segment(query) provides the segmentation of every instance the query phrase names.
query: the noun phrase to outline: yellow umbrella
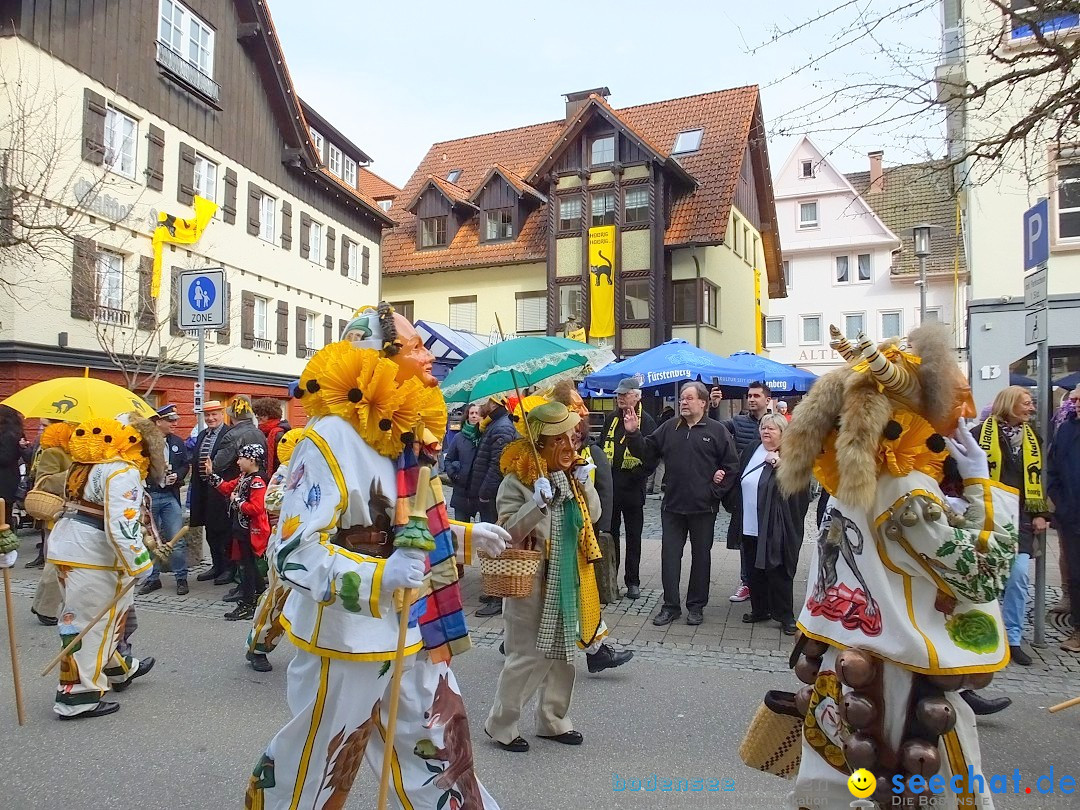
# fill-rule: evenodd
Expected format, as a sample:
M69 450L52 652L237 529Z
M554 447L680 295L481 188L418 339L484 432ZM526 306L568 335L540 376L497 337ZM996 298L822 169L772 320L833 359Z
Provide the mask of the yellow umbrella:
M94 418L114 418L120 414L133 411L144 417L154 416L157 411L144 400L123 387L101 380L85 376L81 377L62 377L37 383L27 387L9 397L1 403L12 408L28 418L43 418L73 422L81 422Z

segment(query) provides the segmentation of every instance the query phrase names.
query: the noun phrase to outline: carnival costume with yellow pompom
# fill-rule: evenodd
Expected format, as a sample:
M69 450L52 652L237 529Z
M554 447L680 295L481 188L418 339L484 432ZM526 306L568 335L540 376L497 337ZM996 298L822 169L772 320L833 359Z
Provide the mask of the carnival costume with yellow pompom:
M34 483L33 489L47 493L58 498L65 498L67 474L72 462L68 445L75 428L73 423L55 422L45 427L39 439L39 451L34 458L31 472ZM42 621L51 624L56 621L61 602L61 596L56 567L46 560L37 584L31 610ZM55 523L54 519L42 519L46 543Z
M928 325L912 331L909 346L889 342L877 348L861 335L853 346L833 327L832 345L849 363L817 381L785 432L779 482L786 493L806 488L812 471L831 496L815 545L795 653L795 673L807 685L794 696L792 713L803 719L801 763L788 807L848 806L847 778L854 770L865 767L877 775L880 800L891 801L892 777L941 776L948 786L954 774L964 777L958 788L933 797L938 807L993 806L989 796L967 782L968 770L980 774L981 764L973 713L956 690L983 687L1009 660L998 598L1008 577L1016 547L1017 493L985 478L963 481L965 498L971 505L963 521L952 515L941 486L948 454L944 437L956 432L960 416L973 415L970 392L956 364L950 331L943 325Z
M475 777L463 703L449 661L471 646L459 593L454 536L438 480L420 467L416 446L427 447L445 432L447 415L441 392L415 377L401 378L404 366L392 359L402 348L388 304L359 311L343 330L342 340L315 352L299 379L299 400L310 419L291 449L279 445L284 472L277 524L267 551L273 583L258 607L248 646L249 660L262 664L284 631L299 649L287 672L291 720L273 737L249 781L245 805L252 810L343 807L359 766L366 759L378 772L384 753L383 741L393 660L398 645L398 601L381 583L395 546L412 543L426 551L426 581L410 611L404 651L406 656L393 758L393 806L425 808L448 805L451 795L479 810L497 810L497 806ZM475 528L459 527L460 543Z
M143 543L141 517L145 482L148 474L160 479L164 472L164 439L151 421L127 414L117 419L93 419L75 426L66 442L72 461L66 482L67 508L48 538L48 561L56 566L62 601L59 626L61 643L65 643L121 592L130 580L152 569L151 554ZM117 651L134 598L128 589L108 614L85 635L76 650L61 661L60 681L53 710L63 718L95 710L110 687L124 687L132 677L149 670L153 659L147 659L140 671L140 661ZM62 430L56 430L57 441L63 441Z

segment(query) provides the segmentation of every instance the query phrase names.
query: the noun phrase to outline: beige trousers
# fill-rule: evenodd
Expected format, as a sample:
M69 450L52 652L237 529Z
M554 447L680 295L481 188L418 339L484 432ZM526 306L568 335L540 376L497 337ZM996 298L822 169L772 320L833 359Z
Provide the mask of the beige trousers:
M58 580L56 565L47 561L44 565L36 589L32 609L36 614L44 617L59 618L59 613L61 602L61 592Z
M484 727L492 738L506 745L521 735L518 724L524 706L537 692L536 733L541 736L556 736L574 729L568 716L576 673L574 663L546 658L536 647L542 609L545 566L541 566L529 598L504 598L503 614L505 625L505 660L498 682L495 700Z

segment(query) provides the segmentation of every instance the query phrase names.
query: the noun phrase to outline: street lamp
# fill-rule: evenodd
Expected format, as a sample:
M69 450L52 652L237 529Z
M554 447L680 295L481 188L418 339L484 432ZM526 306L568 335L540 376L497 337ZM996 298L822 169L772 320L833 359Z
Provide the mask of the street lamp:
M919 260L920 312L920 325L925 324L927 310L926 301L927 288L926 261L931 252L931 224L921 224L913 227L914 253Z

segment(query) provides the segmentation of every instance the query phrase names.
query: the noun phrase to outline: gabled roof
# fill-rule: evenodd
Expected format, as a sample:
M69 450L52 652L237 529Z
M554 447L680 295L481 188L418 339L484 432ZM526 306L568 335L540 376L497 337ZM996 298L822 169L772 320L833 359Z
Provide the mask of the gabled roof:
M528 195L541 202L546 202L547 196L529 184L520 176L500 164L495 164L478 184L469 199L475 204L479 201L481 194L495 175L502 177L515 191L519 198Z
M901 248L893 254L892 274L918 274L919 262L914 253L913 226L924 223L935 226L931 233L931 254L927 261L927 272L951 275L957 267L962 278L967 272L962 235L957 233L957 196L953 189L951 171L935 161L884 168L881 189L871 187L869 171L847 174L847 179L885 224L901 241Z
M314 128L328 140L341 149L343 153L360 163L370 163L373 159L303 99L299 99L303 111L309 126Z
M401 193L401 189L367 168L361 167L358 172L358 186L361 192L376 200L394 199Z
M461 205L474 211L479 209L471 200L468 192L455 184L435 175L429 175L426 181L406 205L405 210L412 213L419 202L421 197L428 188L433 187L437 190L453 205Z
M665 236L665 245L716 245L723 242L747 146L752 152L772 296L782 293L779 247L758 88L749 86L619 109L613 108L598 96L586 105L591 114L614 116L618 124L661 162L671 162L696 183L675 201ZM432 177L444 175L448 169L461 169L456 186L470 193L476 190L496 164L529 182L547 160L569 142L565 133L586 114L583 109L569 121L559 120L433 144L405 186L401 197L413 200ZM399 225L383 235L383 272L388 275L458 269L473 266L543 261L546 255L545 211L536 209L528 214L516 239L482 244L474 218L464 222L450 245L440 250L417 250L414 214L399 213ZM697 152L670 157L670 150L681 131L703 128L702 144ZM529 184L543 189L547 178Z

